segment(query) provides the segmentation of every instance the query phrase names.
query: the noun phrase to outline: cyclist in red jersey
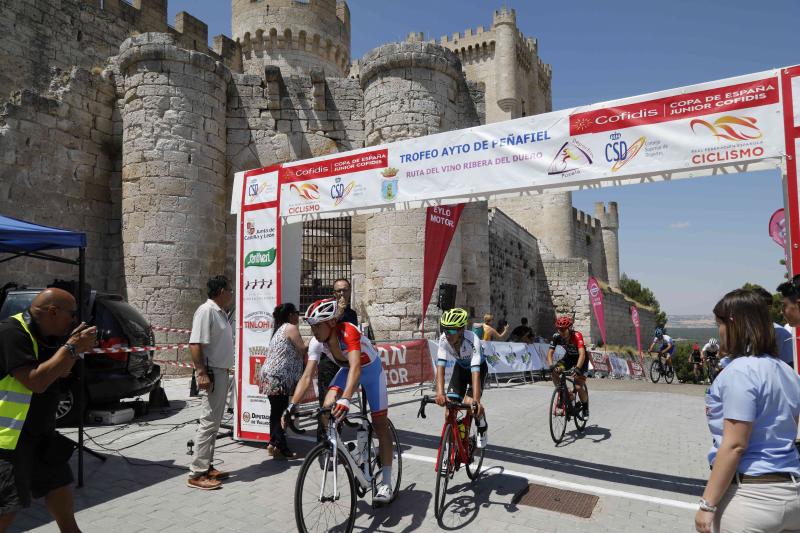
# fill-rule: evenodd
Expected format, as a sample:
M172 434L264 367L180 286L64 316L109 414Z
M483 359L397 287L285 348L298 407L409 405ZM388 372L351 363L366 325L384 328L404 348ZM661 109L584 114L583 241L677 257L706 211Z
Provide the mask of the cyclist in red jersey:
M556 321L557 332L553 336L547 356L547 362L551 369L551 375L554 386L559 387L561 372L575 368L575 387L578 392L580 407L584 419L589 418L589 403L588 394L584 385L586 379L585 373L588 369L588 359L582 334L573 329L573 319L568 316L561 316ZM565 351L564 357L554 365L553 358L557 346L563 346Z

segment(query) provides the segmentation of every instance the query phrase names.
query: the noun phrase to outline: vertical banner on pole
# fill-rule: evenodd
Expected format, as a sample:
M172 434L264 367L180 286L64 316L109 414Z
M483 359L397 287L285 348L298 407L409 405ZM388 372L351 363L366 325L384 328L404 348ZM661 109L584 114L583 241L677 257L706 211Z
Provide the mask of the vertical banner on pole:
M784 251L787 272L790 268L788 250L786 246L786 228L785 211L782 207L781 209L776 210L770 218L769 225L769 235Z
M424 318L439 274L458 223L464 204L428 207L426 214L423 285L422 300L422 320L421 329L424 334Z
M788 219L785 225L788 230L789 241L787 245L787 253L788 259L787 270L790 278L800 272L800 187L798 187L797 158L800 142L800 65L781 69L780 76L785 145L784 157L786 189L788 204ZM800 374L800 338L795 334L794 352L795 358L795 368Z
M606 344L606 334L604 320L603 298L601 289L597 281L594 277L590 277L588 281L587 286L589 292L592 308L600 330L603 343Z
M631 306L631 316L635 329L638 353L641 360L643 356L641 344L640 327L640 322L639 317L638 310L636 306Z
M243 177L242 199L238 217L237 248L237 314L236 379L237 395L234 430L235 438L246 440L269 441L269 407L268 398L259 392L259 371L267 355L267 348L272 334L273 320L272 313L280 298L280 224L278 198L278 166L246 172Z

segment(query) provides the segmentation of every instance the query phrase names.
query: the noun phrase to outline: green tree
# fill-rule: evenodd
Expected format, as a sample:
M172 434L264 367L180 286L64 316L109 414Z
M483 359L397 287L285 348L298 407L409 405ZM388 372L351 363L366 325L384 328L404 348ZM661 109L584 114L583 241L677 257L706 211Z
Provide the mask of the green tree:
M667 322L667 317L665 312L661 311L659 303L652 291L648 288L644 287L636 280L627 276L627 274L623 273L620 282L620 288L623 294L637 302L652 308L656 310L656 325L663 328Z
M771 319L776 323L784 323L785 321L782 312L782 298L780 293L772 293L772 303L770 310ZM742 286L742 289L749 290L756 288L764 288L760 285L747 282Z

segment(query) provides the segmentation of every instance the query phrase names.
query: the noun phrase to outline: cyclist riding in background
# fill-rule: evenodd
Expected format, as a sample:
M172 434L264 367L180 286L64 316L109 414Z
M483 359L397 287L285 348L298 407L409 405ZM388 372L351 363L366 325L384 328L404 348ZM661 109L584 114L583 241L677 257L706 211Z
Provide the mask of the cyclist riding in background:
M665 370L672 369L672 361L671 356L675 349L675 344L673 340L669 335L665 334L662 328L655 328L655 336L647 352L653 352L653 349L656 344L660 342L660 346L657 351L661 354L666 356L665 361Z
M475 418L478 430L477 447L484 448L488 440L488 426L485 416L485 411L481 401L483 388L488 371L488 366L482 353L480 340L476 334L464 328L468 321L468 312L461 308L454 308L441 313L440 324L443 331L438 343L436 385L436 403L440 406L446 406L446 398L459 402L472 405L475 412ZM448 357L454 359L455 363L445 397L444 376Z
M388 402L387 381L378 352L366 336L362 335L358 328L347 322L337 323L340 309L335 298L317 300L309 306L304 318L311 327L314 337L309 343L308 360L303 375L296 387L291 402L284 413L284 420L296 412L296 405L300 403L311 385L319 361L323 354L340 367L330 386L323 405L332 408L331 414L339 421L349 412L351 398L361 384L364 388L367 402L371 410L372 423L377 433L382 467L382 482L378 486L373 498L376 502L387 503L392 500L391 474L392 470L392 446L388 420Z
M690 361L693 366L694 382L697 383L702 376L701 370L703 362L703 357L698 343L694 343L692 347L692 352L690 356Z
M589 418L589 404L587 391L584 386L586 379L585 374L588 369L588 359L582 334L573 329L573 319L568 316L560 316L555 323L557 331L553 336L547 355L547 363L551 368L552 381L557 388L560 384L560 373L573 368L575 373L574 380L575 385L580 401L576 405L580 410L584 419ZM558 362L553 365L553 357L557 346L563 346L566 352L564 357Z
M715 338L710 338L707 343L703 346L702 351L702 358L704 362L708 365L716 365L720 360L720 348L718 340ZM709 372L710 374L710 367Z

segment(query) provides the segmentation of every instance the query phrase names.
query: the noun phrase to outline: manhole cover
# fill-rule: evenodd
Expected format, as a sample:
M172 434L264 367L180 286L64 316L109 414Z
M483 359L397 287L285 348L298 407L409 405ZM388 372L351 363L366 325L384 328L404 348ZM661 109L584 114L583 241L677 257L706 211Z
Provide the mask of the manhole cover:
M573 491L563 490L536 484L530 484L515 496L515 503L568 514L584 518L590 518L599 498L597 496Z

